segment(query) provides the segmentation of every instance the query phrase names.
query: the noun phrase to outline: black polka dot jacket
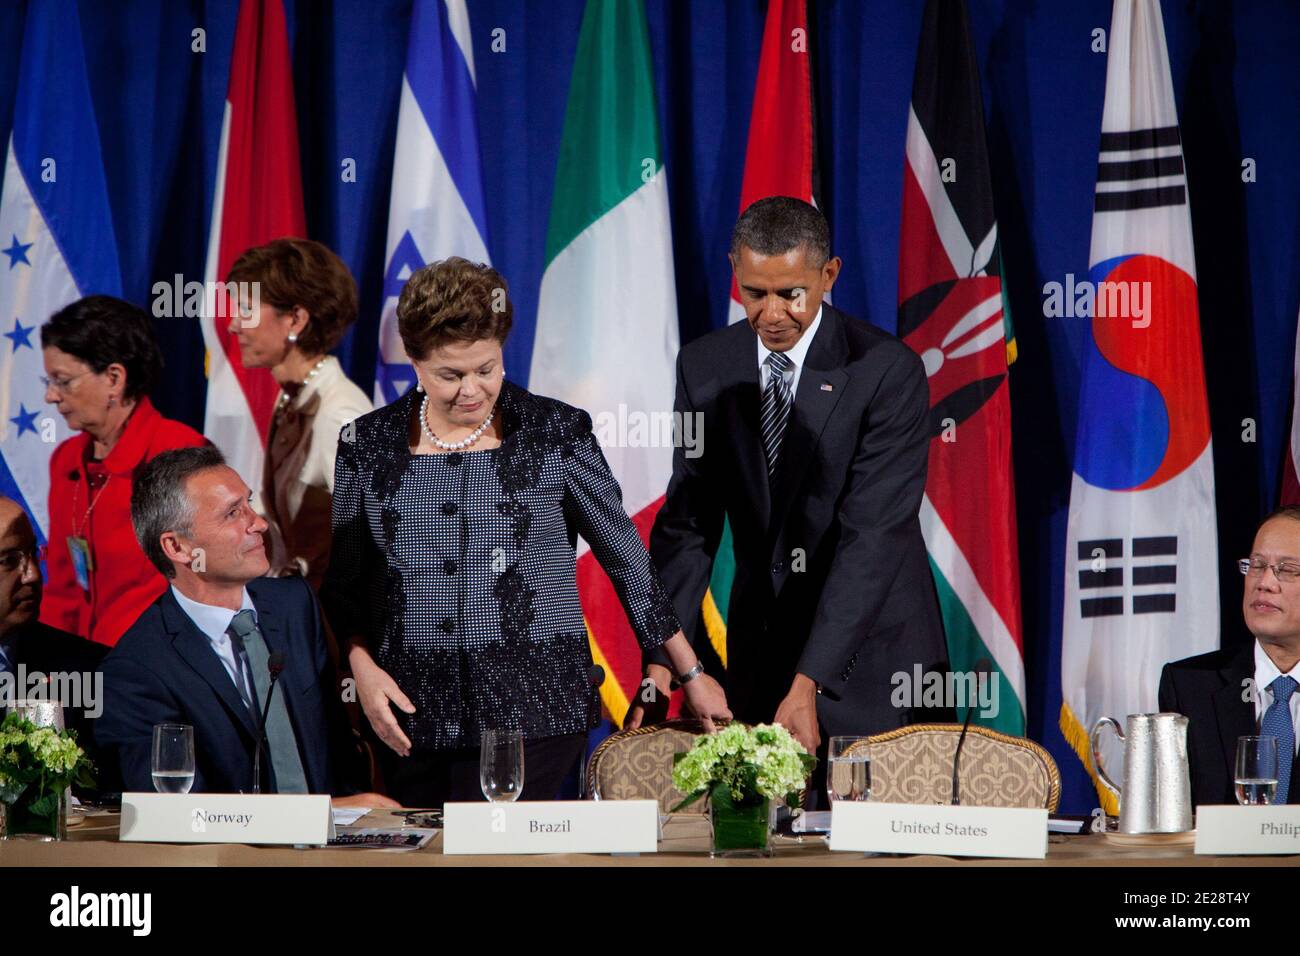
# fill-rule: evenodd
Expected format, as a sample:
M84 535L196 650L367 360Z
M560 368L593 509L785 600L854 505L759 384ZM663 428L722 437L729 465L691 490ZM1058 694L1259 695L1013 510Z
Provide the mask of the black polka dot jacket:
M409 453L409 429L423 397L413 390L394 403L359 418L340 433L333 499L331 561L319 597L341 646L362 643L418 708L413 716L394 711L415 748L438 749L477 747L482 729L521 729L527 738L585 731L599 722L599 699L576 581L576 537L581 534L612 581L643 651L658 647L679 629L678 621L637 532L623 508L621 491L594 436L588 413L505 382L496 405L504 433L500 448L418 456Z

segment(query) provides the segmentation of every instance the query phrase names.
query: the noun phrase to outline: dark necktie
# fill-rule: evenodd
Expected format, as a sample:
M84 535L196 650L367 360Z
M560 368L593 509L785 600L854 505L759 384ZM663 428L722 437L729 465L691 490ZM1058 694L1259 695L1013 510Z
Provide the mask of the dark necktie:
M789 415L792 399L790 386L784 375L794 364L784 353L771 352L766 361L769 371L768 383L763 395L760 426L763 443L767 458L769 479L775 474L778 464L783 435Z
M1297 682L1289 676L1283 675L1275 679L1269 686L1274 699L1263 715L1260 732L1265 736L1275 736L1278 741L1278 781L1273 804L1287 804L1291 771L1295 753L1295 731L1290 711L1289 700L1298 687Z
M267 745L276 780L276 790L280 793L308 793L308 789L293 728L289 718L282 689L280 694L273 695L265 726ZM235 645L246 653L256 692L254 700L264 704L270 689L270 678L268 668L269 652L251 609L245 609L238 612L232 620L227 631Z

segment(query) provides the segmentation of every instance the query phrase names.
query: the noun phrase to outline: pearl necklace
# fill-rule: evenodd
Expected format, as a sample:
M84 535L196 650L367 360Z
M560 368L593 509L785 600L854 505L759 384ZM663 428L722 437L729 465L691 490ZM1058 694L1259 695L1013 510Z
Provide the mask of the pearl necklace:
M299 394L318 373L329 359L328 355L317 362L308 373L301 384L299 390ZM287 391L282 389L279 396L276 409L277 412L281 410L288 405L291 399Z
M495 414L495 407L481 424L462 441L449 443L439 439L433 432L428 424L427 418L428 394L426 393L422 401L420 409L420 422L423 432L436 447L451 451L457 451L472 445L479 439L490 426Z

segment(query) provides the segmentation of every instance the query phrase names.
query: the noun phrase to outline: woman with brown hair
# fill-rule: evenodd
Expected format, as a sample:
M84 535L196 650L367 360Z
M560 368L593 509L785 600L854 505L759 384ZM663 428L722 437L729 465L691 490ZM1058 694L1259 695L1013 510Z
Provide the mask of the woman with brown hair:
M245 368L269 368L281 390L270 424L259 501L269 525L267 540L272 576L301 575L317 590L329 560L331 497L333 490L335 454L341 429L373 407L363 392L346 376L336 358L329 354L358 315L356 285L346 265L323 244L305 239L285 238L246 250L232 265L227 283L256 283L259 311L255 322L237 315L228 328L238 341Z
M587 731L599 722L599 670L594 668L576 582L576 537L583 536L613 582L642 650L663 646L684 689L688 708L705 721L730 716L721 687L703 673L647 555L584 411L505 381L502 348L513 319L504 279L490 267L452 258L415 271L402 291L397 310L399 331L419 384L403 398L356 421L353 440L339 445L333 520L334 554L320 597L351 666L360 702L375 733L383 740L389 793L408 807L479 798L479 744L483 730L521 733L527 754L522 799L552 799L583 753Z

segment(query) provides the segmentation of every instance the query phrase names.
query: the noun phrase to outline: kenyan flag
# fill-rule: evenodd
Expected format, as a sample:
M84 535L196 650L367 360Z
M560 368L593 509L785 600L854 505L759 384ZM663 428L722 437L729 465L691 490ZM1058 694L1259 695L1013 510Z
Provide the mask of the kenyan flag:
M977 64L969 34L965 0L927 0L907 131L900 252L898 335L923 358L930 385L932 435L926 493L922 503L921 520L941 606L953 670L992 670L1001 676L997 715L985 720L977 711L974 721L1018 736L1025 732L1025 697L1007 364L1015 360L1015 343L1005 303Z

